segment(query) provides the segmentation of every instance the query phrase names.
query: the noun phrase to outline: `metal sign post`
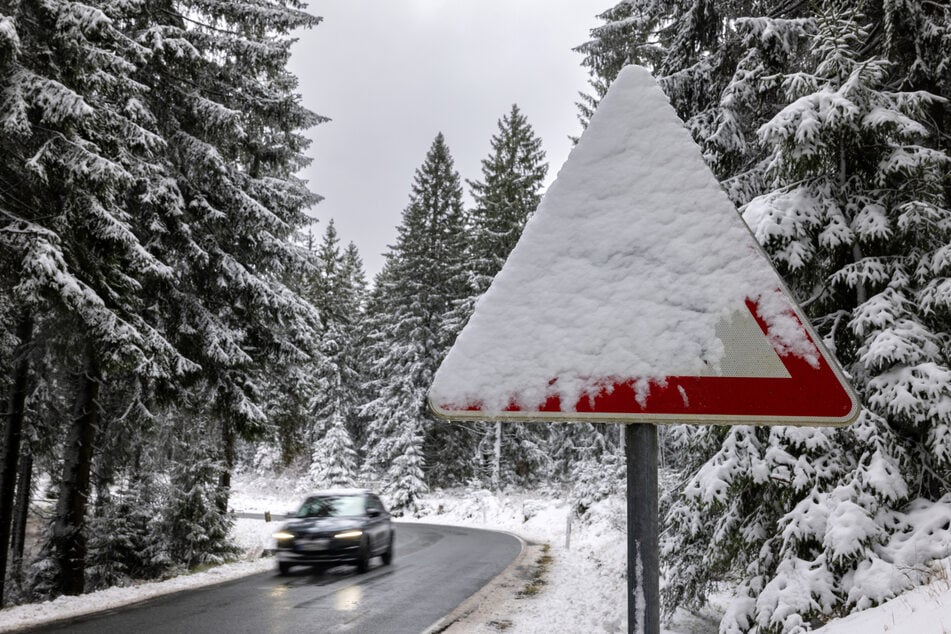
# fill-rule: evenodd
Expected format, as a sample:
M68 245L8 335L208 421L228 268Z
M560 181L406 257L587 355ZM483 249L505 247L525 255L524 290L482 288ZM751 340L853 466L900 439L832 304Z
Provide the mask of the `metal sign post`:
M659 566L658 543L658 445L656 424L627 424L625 428L627 483L627 538L628 542L627 571L628 633L633 634L659 634Z

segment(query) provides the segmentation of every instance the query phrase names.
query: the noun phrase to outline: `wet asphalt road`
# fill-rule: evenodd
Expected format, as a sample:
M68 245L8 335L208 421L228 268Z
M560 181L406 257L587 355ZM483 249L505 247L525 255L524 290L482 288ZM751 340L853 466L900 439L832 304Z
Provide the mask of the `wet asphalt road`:
M379 558L372 559L370 571L361 575L351 566L341 566L318 573L308 567L295 567L287 578L270 571L211 587L177 593L125 608L29 631L34 632L90 633L100 634L181 633L260 633L353 632L363 634L388 633L419 633L435 623L504 569L520 553L520 543L512 536L483 530L419 524L396 524L396 553L392 565L384 567Z

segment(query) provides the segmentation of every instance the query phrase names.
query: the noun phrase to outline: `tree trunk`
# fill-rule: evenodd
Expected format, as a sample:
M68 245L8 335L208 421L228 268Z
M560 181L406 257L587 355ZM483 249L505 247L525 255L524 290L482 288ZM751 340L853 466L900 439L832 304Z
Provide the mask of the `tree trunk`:
M53 552L59 567L58 589L65 595L80 595L84 589L86 549L85 520L87 503L90 490L90 476L94 442L98 423L98 397L100 385L98 362L91 347L86 350L84 369L76 383L75 407L64 450L64 466L59 498L51 533Z
M231 473L234 465L235 457L235 444L236 440L233 426L226 420L222 420L221 425L221 435L224 463L224 467L219 476L219 488L217 499L218 511L223 515L227 513L231 482Z
M860 282L856 284L856 300L858 307L867 301L868 295L864 283ZM857 242L852 245L852 253L854 262L859 263L864 257L861 247Z
M5 418L4 431L4 440L0 457L0 607L3 606L3 591L6 574L8 551L18 463L23 424L25 416L25 404L28 384L29 366L28 349L31 343L33 322L29 313L24 312L17 323L16 332L19 342L14 355L12 385Z
M25 548L26 528L32 495L32 478L33 458L32 451L25 451L19 466L11 543L12 565L12 574L17 586L22 586L22 565Z

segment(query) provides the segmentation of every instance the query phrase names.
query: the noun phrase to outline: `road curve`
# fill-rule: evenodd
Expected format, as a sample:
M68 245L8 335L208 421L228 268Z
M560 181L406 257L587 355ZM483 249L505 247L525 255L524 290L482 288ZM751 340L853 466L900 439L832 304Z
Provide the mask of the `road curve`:
M287 578L273 572L259 574L223 584L169 595L132 606L29 630L33 632L106 634L251 632L258 633L344 632L401 634L422 632L472 595L509 565L521 553L521 542L511 535L484 530L413 523L397 523L396 555L391 566L383 566L378 558L372 560L370 572L358 574L353 566L342 566L318 573L307 567L294 568Z

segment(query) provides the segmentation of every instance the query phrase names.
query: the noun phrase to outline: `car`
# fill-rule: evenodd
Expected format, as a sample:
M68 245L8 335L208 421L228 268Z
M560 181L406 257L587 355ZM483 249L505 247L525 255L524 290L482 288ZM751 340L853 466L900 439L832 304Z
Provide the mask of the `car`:
M274 534L279 575L287 575L294 565L325 566L341 564L355 564L360 573L366 572L373 557L380 556L384 565L389 565L393 560L395 535L390 516L378 495L366 489L321 490L308 495L291 519Z

